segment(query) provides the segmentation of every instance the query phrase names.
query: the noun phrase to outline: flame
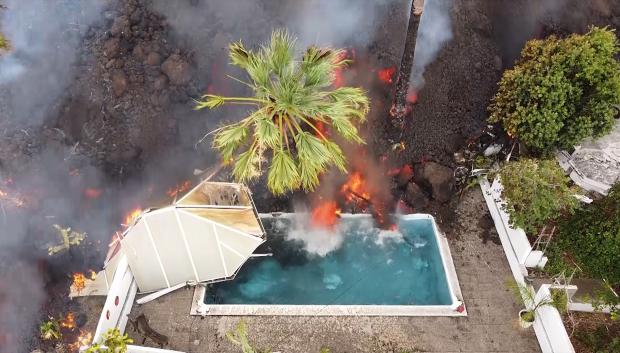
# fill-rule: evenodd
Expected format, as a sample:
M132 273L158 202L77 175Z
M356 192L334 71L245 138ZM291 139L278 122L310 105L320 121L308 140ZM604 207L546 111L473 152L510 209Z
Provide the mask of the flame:
M72 274L73 280L71 286L73 288L79 293L85 288L86 282L86 278L84 274L79 272L77 272Z
M366 186L365 181L361 173L356 171L350 175L346 183L342 185L341 190L345 197L347 202L359 201L360 197L366 199L366 200L370 199L371 195Z
M75 342L69 345L71 349L75 351L79 351L80 348L86 346L90 346L92 342L93 336L91 332L85 331L80 330L80 333L78 337Z
M344 81L343 72L344 70L344 66L336 68L333 72L333 83L332 83L335 88L339 88L343 86L345 82ZM354 58L356 54L354 50L352 49L348 49L344 51L343 51L341 55L336 59L336 62L339 62L345 60Z
M316 207L312 210L311 219L311 225L322 228L333 228L337 222L340 215L341 210L340 209L335 201L327 200L329 201L323 201Z
M190 189L192 184L189 180L187 180L182 183L168 189L166 193L169 197L174 198Z
M26 202L24 198L20 197L17 193L9 191L9 189L13 183L13 179L9 178L5 180L0 180L0 195L0 202L7 202L16 208L20 208L25 206Z
M90 280L96 280L97 274L94 270L90 269L89 271L90 277L89 275Z
M129 226L130 225L142 214L142 209L139 207L138 207L129 212L125 217L123 225Z
M89 199L96 199L100 197L102 193L102 191L101 189L93 188L86 188L84 191L84 196Z
M393 78L395 71L396 73L396 68L392 66L393 67L389 67L379 70L377 73L379 80L386 84L392 84L393 82Z
M66 319L61 320L60 323L61 327L66 328L73 330L76 327L75 322L75 318L73 312L68 312L68 313L65 318Z

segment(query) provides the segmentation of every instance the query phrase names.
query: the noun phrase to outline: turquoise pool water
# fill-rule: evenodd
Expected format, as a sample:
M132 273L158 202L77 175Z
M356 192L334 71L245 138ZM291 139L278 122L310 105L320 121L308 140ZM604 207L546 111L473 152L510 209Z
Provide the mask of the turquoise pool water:
M343 238L334 249L322 256L306 251L307 245L304 241L287 236L292 220L279 218L264 218L263 222L269 239L256 253L272 252L274 257L251 258L241 269L234 280L208 285L204 302L208 304L358 305L452 305L450 293L431 219L398 220L399 232L380 231L372 227L368 219L344 217L339 228ZM322 236L340 236L330 234ZM305 233L304 237L313 236Z

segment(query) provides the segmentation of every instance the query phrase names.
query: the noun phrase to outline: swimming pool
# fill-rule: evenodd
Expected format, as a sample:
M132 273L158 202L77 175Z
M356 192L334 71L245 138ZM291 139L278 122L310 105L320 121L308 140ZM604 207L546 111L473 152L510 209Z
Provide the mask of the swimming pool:
M270 253L274 255L250 259L240 270L233 281L205 285L195 298L198 308L194 308L196 312L207 311L211 315L416 315L464 315L458 283L445 238L440 236L433 218L429 215L408 215L398 217L398 231L382 231L373 227L371 218L366 215L345 215L341 219L335 232L321 232L295 229L295 216L286 215L278 217L262 217L268 240L256 253Z

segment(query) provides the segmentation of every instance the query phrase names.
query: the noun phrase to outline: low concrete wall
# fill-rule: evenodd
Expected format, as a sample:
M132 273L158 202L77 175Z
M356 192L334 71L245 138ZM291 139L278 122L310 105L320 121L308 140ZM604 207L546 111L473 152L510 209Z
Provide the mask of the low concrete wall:
M128 317L134 301L137 290L137 285L132 273L127 263L127 259L123 256L119 261L118 265L113 278L98 324L96 331L93 338L93 343L100 342L102 335L111 328L119 328L120 332L124 332Z
M527 268L542 268L546 264L547 260L542 251L534 250L531 245L524 231L520 228L515 228L510 225L508 213L504 209L505 203L500 196L503 189L499 178L496 178L491 186L486 179L481 179L480 183L484 196L486 202L500 237L505 236L509 246L503 250L514 255L519 265L519 270L524 277L528 275Z
M531 247L523 230L510 227L508 214L502 210L501 187L499 180L495 180L492 187L485 178L481 178L479 183L489 210L494 222L515 281L523 285L527 285L525 279L527 272L528 257L532 252ZM575 353L558 310L552 307L547 306L538 309L536 313L536 319L533 325L542 353ZM550 295L549 289L550 285L544 284L536 294L537 299L543 298Z

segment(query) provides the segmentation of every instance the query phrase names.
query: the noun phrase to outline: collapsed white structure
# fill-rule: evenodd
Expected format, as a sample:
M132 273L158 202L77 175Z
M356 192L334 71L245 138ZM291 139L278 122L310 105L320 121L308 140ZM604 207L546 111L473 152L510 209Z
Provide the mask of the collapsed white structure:
M255 208L249 189L241 184L204 181L170 206L143 211L111 247L102 271L98 274L95 281L89 282L81 295L108 295L92 342L98 342L108 329L116 327L123 332L137 292L144 293L156 291L163 293L191 284L215 282L233 279L241 267L258 247L265 241L265 233Z
M617 122L615 127L610 134L595 140L589 140L580 145L575 147L575 151L571 154L562 151L558 155L558 159L561 165L575 183L585 189L590 191L594 191L605 195L613 184L620 180L620 122Z

